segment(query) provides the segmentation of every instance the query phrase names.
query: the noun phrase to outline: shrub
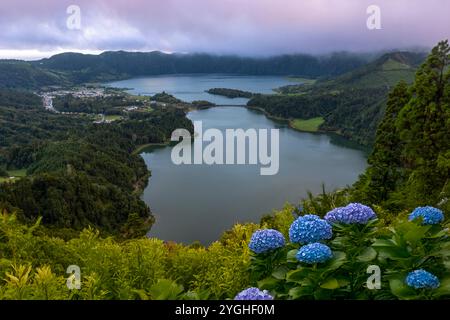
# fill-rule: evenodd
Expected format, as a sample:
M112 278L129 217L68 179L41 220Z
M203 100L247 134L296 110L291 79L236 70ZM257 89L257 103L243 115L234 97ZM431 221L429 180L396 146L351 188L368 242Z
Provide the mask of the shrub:
M308 214L297 219L291 225L291 243L271 251L253 254L250 269L252 273L251 278L260 290L267 290L275 299L434 299L450 297L450 246L449 229L441 224L443 216L440 210L428 207L415 209L410 217L400 216L390 224L386 224L384 220L377 220L373 209L358 203L337 209L333 209L324 216L332 225L334 238L330 239L320 218ZM369 290L366 285L368 278L368 266L377 265L382 269L381 290ZM323 243L307 243L316 238Z

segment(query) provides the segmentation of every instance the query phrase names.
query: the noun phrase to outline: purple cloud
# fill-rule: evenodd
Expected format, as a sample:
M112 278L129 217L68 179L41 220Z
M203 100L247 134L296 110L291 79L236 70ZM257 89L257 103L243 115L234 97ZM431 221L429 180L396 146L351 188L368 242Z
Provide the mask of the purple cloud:
M49 53L71 50L92 51L115 50L160 50L172 52L206 52L226 54L265 55L300 52L319 53L344 50L355 51L365 51L418 46L431 46L440 40L449 37L450 21L447 16L450 11L450 0L341 0L165 0L47 0L35 1L15 0L3 2L0 11L0 56L6 52L32 51ZM381 30L370 30L366 28L367 7L374 4L381 8ZM81 9L81 30L69 30L66 25L67 15L66 10L69 5L78 5Z

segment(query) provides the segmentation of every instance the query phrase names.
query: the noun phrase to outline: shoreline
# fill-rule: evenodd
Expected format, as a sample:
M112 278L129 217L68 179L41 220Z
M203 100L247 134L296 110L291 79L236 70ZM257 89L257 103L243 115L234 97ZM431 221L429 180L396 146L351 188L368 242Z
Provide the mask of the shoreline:
M161 142L159 143L151 143L140 145L133 150L132 153L134 155L139 154L145 149L149 147L156 146L167 146L171 143L167 142Z

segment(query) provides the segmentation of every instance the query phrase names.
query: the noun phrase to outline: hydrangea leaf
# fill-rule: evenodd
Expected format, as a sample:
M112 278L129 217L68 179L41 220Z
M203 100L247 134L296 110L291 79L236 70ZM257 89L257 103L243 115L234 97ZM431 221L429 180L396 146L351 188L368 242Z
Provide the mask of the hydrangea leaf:
M334 278L330 278L332 279L328 279L321 285L320 286L321 288L328 289L332 290L337 289L340 287L338 280Z
M298 262L296 258L297 253L298 251L298 249L293 249L295 250L290 250L287 254L287 262Z
M420 225L412 223L409 223L409 227L407 231L404 235L404 239L409 242L413 244L414 244L423 239L428 231L431 227L430 225Z
M376 258L377 254L377 251L371 247L366 247L363 251L357 258L358 261L363 262L367 262L371 261Z
M268 277L264 279L257 282L258 286L258 287L263 290L270 290L274 288L279 284L279 280L272 277Z
M446 278L444 278L441 282L440 287L436 289L436 291L434 295L435 297L439 297L446 296L450 297L450 277Z
M284 280L286 277L286 273L290 270L285 266L280 266L282 267L278 267L277 269L273 271L272 276L276 279L280 280Z
M307 296L312 296L314 292L312 287L304 286L305 287L298 286L300 287L295 287L289 290L289 295L291 298L292 299L298 299Z
M327 266L327 270L335 270L342 266L346 261L346 254L343 252L339 251L335 251L334 253L333 251L333 258L329 261Z
M306 268L299 268L295 270L293 270L288 272L286 276L286 280L289 282L300 283L306 278L307 278L310 272L310 270Z
M395 278L391 278L389 281L390 288L392 293L396 296L401 299L414 299L416 295L416 293L413 289L406 285L405 281L404 280L404 275Z

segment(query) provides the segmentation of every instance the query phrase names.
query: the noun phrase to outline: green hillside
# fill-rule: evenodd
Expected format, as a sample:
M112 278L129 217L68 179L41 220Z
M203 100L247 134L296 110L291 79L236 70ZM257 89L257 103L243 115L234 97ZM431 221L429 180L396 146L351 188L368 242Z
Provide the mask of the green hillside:
M376 129L384 114L388 91L397 83L401 81L412 83L418 65L424 58L424 54L420 53L400 52L386 54L372 62L342 75L327 79L320 79L312 85L291 85L279 88L279 95L262 95L256 96L249 101L248 106L261 108L273 116L289 119L300 118L304 120L321 117L325 120L320 126L320 130L332 131L363 145L373 145Z
M37 89L45 86L56 85L65 85L69 83L66 77L62 73L49 70L45 70L28 62L12 60L0 60L0 88L12 88L33 89Z

